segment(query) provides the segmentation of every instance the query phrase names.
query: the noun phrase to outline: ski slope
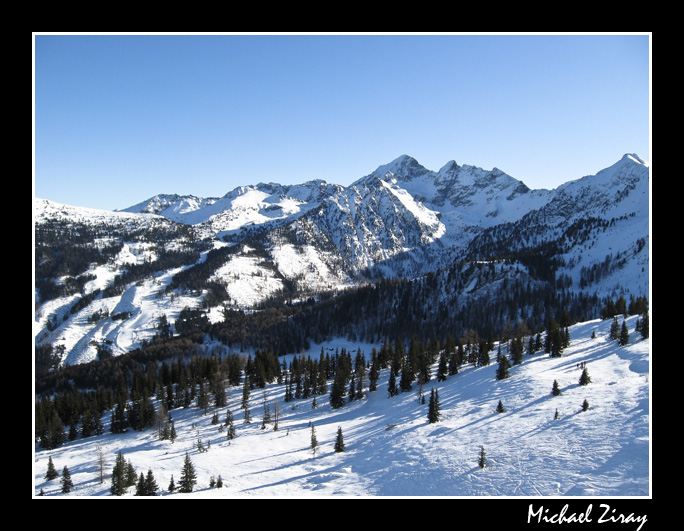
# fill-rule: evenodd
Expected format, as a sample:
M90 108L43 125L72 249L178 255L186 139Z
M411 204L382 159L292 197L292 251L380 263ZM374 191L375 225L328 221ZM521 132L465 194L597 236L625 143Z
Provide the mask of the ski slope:
M591 321L570 327L571 344L558 359L543 353L525 356L522 364L511 368L508 380L496 380L496 349L489 367L462 366L460 373L438 383L434 377L425 387L426 404L418 404L417 389L387 398L388 371L383 371L376 391L337 410L330 407L328 394L317 397L317 408L312 410L312 398L283 402L283 384L253 390L250 397L251 424L243 424L242 387L229 388L227 407L233 412L236 437L230 441L211 423L212 409L206 414L195 407L171 410L178 437L173 443L158 440L155 429L75 440L49 452L35 447L34 492L60 497L60 479L44 481L49 456L59 472L67 465L75 486L69 496L109 496L110 481L98 482L97 447L101 448L107 460L108 475L120 450L139 475L152 470L162 496L217 498L230 497L450 497L647 496L651 495L650 438L650 342L634 332L636 316L627 319L631 343L623 347L608 338L611 321ZM190 494L166 492L172 475L177 486L186 454L190 457L197 473L197 484ZM317 358L321 348L345 348L354 354L359 345L369 362L371 345L339 341L313 346L309 353ZM272 423L261 429L264 399L273 407L277 401L283 412L276 432ZM427 423L427 399L432 388L439 390L441 421L431 424ZM333 449L339 426L342 430L346 451L337 454ZM580 387L580 363L585 361L592 383ZM223 488L209 488L210 478L221 476ZM486 450L486 467L477 466L481 447ZM551 396L554 379L558 381L562 395ZM311 447L312 425L318 444L315 454ZM199 454L197 440L210 448ZM500 400L507 411L494 412ZM221 423L225 420L226 408L218 411ZM581 411L585 398L591 407ZM102 418L108 431L108 412ZM134 496L135 488L131 487L125 496Z

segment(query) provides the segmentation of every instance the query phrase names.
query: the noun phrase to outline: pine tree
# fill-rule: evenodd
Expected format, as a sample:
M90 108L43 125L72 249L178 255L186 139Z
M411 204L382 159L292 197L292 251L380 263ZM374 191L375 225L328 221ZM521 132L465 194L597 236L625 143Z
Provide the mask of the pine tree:
M510 364L507 357L504 355L502 357L496 372L496 379L501 380L505 379L509 377L509 372Z
M588 373L588 369L585 367L583 371L579 380L579 384L584 386L585 385L589 385L587 384L591 383L591 379Z
M204 410L205 414L209 406L209 395L208 391L205 386L203 378L199 383L199 389L197 399L197 407Z
M407 360L405 360L402 366L401 370L401 374L399 386L401 391L404 392L410 391L412 388L413 375L410 369L409 364Z
M169 492L173 492L177 489L176 488L174 481L174 478L172 474L171 477L169 485L167 489Z
M112 475L110 491L113 495L120 496L125 493L127 486L127 480L126 476L127 472L127 468L123 454L120 451L117 455L114 467L112 473Z
M130 460L129 460L126 465L125 478L125 482L126 488L133 486L135 486L137 479L137 475L135 470Z
M522 364L523 358L524 350L522 340L521 338L513 338L511 341L510 352L511 350L511 357L514 365Z
M186 452L184 463L182 470L181 475L179 482L179 492L184 493L188 493L192 492L196 483L196 473L192 462L188 454Z
M226 415L225 425L227 428L227 432L226 436L229 441L235 438L235 428L233 422L233 415L230 409L228 409Z
M623 319L619 340L619 345L621 346L625 346L629 344L629 333L626 324L626 323Z
M154 477L151 469L149 469L147 475L145 479L145 491L147 496L157 496L158 486Z
M70 473L67 467L68 466L64 466L62 473L61 486L61 493L70 493L73 486L73 482L71 478Z
M245 375L243 386L242 398L241 407L247 410L248 408L248 403L250 395L250 387L249 376Z
M336 372L334 380L331 388L329 400L332 408L337 409L344 405L345 388L346 378L342 370L338 366L338 370Z
M551 357L561 357L564 346L569 339L565 337L560 325L552 317L549 321L549 326L547 330L545 341L545 352L550 354Z
M618 340L619 338L619 331L620 329L618 321L616 316L614 316L611 325L609 336L611 340Z
M496 410L497 413L504 413L505 411L505 409L501 400L498 403Z
M554 380L551 393L554 396L559 396L561 393L557 380Z
M45 477L46 480L49 481L58 477L59 475L53 463L51 455L49 458L47 470Z
M138 496L147 496L146 492L145 479L144 473L141 472L139 478L139 479L136 485L136 490L135 495Z
M478 465L481 469L485 468L486 464L486 455L485 451L484 446L482 446L478 460Z
M389 378L388 383L388 398L391 397L395 396L399 393L398 392L396 385L396 377L395 372L393 367L391 367L390 370Z
M169 417L170 423L169 436L169 440L173 443L175 440L177 436L174 423Z
M343 440L343 436L341 427L338 426L337 436L336 441L334 447L335 452L343 452L345 449L345 445Z
M377 390L377 382L379 378L379 369L378 367L379 361L377 358L377 353L375 347L372 350L371 364L369 374L369 392L373 392Z
M447 355L446 351L442 351L440 355L438 368L437 375L437 381L440 382L447 380L448 368L447 359Z
M433 387L429 401L428 414L428 423L435 423L439 421L441 416L440 411L439 397L438 392Z
M589 404L586 398L582 404L582 411L587 411L589 408Z
M125 413L125 405L124 401L120 399L117 403L115 409L112 413L110 428L110 431L115 434L122 433L126 432L127 425L127 421Z
M313 424L311 424L311 433L310 446L313 452L313 453L315 457L316 450L318 443L315 432L315 428Z
M650 327L649 316L647 312L644 312L640 321L640 327L639 331L643 339L647 339L650 334Z

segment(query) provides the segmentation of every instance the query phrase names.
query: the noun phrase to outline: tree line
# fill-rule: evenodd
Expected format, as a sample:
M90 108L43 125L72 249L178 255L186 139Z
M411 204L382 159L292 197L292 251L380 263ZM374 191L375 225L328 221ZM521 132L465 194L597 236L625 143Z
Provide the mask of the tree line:
M288 320L276 308L250 315L239 312L226 312L224 323L210 325L201 312L190 310L182 312L177 325L185 332L179 336L174 335L167 323L158 337L127 354L52 371L48 369L56 358L48 347L37 349L36 360L43 369L36 376L36 390L41 396L36 402L36 436L46 449L63 443L67 437L76 437L80 426L81 436L100 433L102 412L113 408L112 431L119 432L128 429L145 429L159 421L150 402L156 397L167 412L178 406L188 407L196 399L200 407L207 407L210 394L217 405L223 384L239 386L241 371L252 387L263 387L268 383L284 377L278 355L288 352L308 350L307 328L297 326L303 314L325 314L327 310L321 305L332 305L332 315L339 315L339 309L346 306L336 298L293 313ZM429 367L438 361L437 380L457 373L461 363L488 365L495 340L492 329L485 336L471 328L461 333L457 342L449 332L440 341L435 333L427 338L414 333L407 341L404 334L398 334L393 341L384 340L379 351L373 349L370 364L361 359L350 360L347 353L331 357L322 351L318 360L296 358L286 376L286 397L306 397L325 393L329 384L332 407L340 407L348 396L351 401L362 394L364 389L374 390L379 370L390 368L390 388L403 392L415 385L424 386L431 378ZM227 324L237 319L246 334L261 334L272 347L257 348L254 356L203 354L202 341L216 331L237 330ZM533 333L522 320L513 327L510 322L496 337L509 342L508 352L514 364L519 362L523 353L522 336L528 336L527 352L539 351L541 345L540 332ZM544 328L546 335L543 346L551 356L559 356L570 340L566 330L574 322L571 314L565 310L556 318L549 318ZM639 326L645 338L648 332L648 301L644 296L627 303L623 298L605 303L602 313L605 319L616 312L640 312ZM376 292L359 288L351 298L363 307L372 306ZM282 341L294 332L297 340L289 344ZM395 291L410 300L411 290ZM283 352L283 344L290 348Z

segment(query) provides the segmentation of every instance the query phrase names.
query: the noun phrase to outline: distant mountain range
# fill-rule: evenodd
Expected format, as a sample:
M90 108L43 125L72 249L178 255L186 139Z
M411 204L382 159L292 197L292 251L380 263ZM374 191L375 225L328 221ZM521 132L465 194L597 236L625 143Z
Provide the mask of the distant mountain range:
M44 199L35 199L36 299L35 344L50 344L61 353L61 363L78 363L96 358L106 351L114 355L128 351L158 333L160 319L175 323L185 308L201 309L211 323L225 319L225 310L256 311L268 306L318 301L351 288L376 285L391 279L422 282L429 276L431 306L452 308L485 298L496 301L514 283L530 292L543 287L569 300L575 297L597 297L589 312L593 312L603 298L646 296L649 290L649 165L630 153L610 167L550 190L533 190L497 168L490 171L449 161L438 171L428 170L405 154L346 187L318 180L292 185L268 183L240 187L217 199L161 194L117 213L56 204ZM534 305L527 303L508 316L502 309L494 321L529 319Z

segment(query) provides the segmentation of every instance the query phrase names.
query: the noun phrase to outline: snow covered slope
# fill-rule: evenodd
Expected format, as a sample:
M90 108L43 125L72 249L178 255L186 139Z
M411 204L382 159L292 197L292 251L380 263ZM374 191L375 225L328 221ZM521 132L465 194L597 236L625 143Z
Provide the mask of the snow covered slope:
M163 495L182 497L239 497L262 496L299 497L336 496L586 496L590 497L645 496L651 495L649 342L633 331L636 317L626 319L630 334L629 345L621 346L608 338L611 321L591 321L569 327L571 343L559 359L540 353L525 356L522 364L512 367L509 379L495 380L496 362L484 367L466 366L439 384L434 377L424 388L428 397L433 387L439 394L441 421L427 423L427 405L418 403L415 382L413 391L387 398L388 369L382 372L377 392L333 410L326 394L316 397L318 407L312 410L312 398L283 403L284 386L273 383L250 394L251 424L243 424L242 386L228 388L228 408L233 412L236 437L231 441L211 421L212 414L193 407L171 411L178 437L174 443L158 440L154 429L79 439L47 452L36 447L34 469L35 493L61 497L59 479L44 481L49 457L60 473L66 465L75 484L71 496L109 496L110 480L99 483L96 464L97 448L101 448L110 473L118 451L134 466L138 475L151 469ZM186 454L190 457L197 474L197 484L192 494L167 493L172 475L177 486ZM283 407L277 432L271 423L261 430L264 398L273 406L277 402ZM371 345L334 341L311 348L310 355L317 356L321 348L345 348L354 354L358 346L369 361ZM333 448L339 427L347 450L337 454ZM592 383L580 386L580 363L585 363ZM225 485L220 489L209 487L210 478L220 477ZM477 465L482 447L487 459L484 470ZM311 449L312 425L318 442L315 456ZM560 386L561 396L550 394L555 379ZM209 450L200 454L195 446L200 439ZM219 410L219 418L223 423L227 409ZM494 411L501 400L505 413ZM589 410L582 411L583 401L588 400Z

